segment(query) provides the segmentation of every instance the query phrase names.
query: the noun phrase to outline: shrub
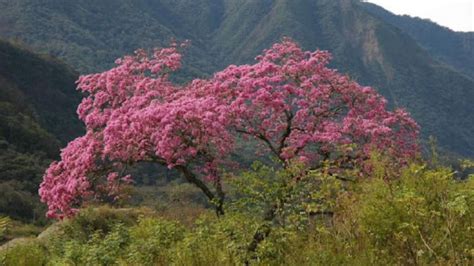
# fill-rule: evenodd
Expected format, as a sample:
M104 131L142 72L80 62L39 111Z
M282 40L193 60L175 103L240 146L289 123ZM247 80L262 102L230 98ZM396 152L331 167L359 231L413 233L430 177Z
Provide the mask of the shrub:
M66 240L62 239L62 252L56 255L54 259L54 263L62 264L85 265L114 265L122 255L123 249L129 242L129 236L127 228L122 224L119 223L114 225L108 234L104 234L99 230L93 233L87 241L83 242L77 239Z
M229 213L219 219L214 216L204 216L196 222L195 227L185 235L184 239L175 246L175 265L238 265L243 263L246 259L246 252L247 246L259 224L258 218L239 213Z
M44 263L31 255L40 255L49 259L51 264L76 265L262 265L473 265L474 259L474 178L462 181L455 179L452 169L440 167L429 167L423 164L413 164L402 169L392 169L389 161L374 155L372 174L362 180L342 181L330 173L330 165L309 171L297 163L280 170L261 164L255 164L251 171L243 173L231 183L225 184L232 193L227 203L225 215L218 217L205 211L190 227L168 218L160 218L153 213L142 210L124 209L116 210L106 207L85 210L71 220L60 223L62 230L53 230L45 244L47 251L37 242L27 242L8 251L9 256L1 257L13 260L24 259L18 263ZM256 246L252 248L257 232L263 232ZM273 214L269 220L266 213L268 209L273 209ZM32 250L30 256L22 255L30 246ZM358 172L348 171L344 180ZM340 178L344 172L338 172Z
M48 261L48 253L45 247L38 242L34 239L19 239L15 243L11 243L6 247L0 247L0 264L3 265L28 266L39 266L46 265Z
M143 265L168 265L172 260L174 254L169 252L171 248L184 238L185 231L184 227L177 223L160 219L149 218L141 217L137 225L134 226L129 229L130 237L130 244L127 249L126 254L128 261L134 264Z
M389 182L378 177L361 184L361 190L357 196L358 202L350 207L357 219L361 233L367 238L372 248L380 255L390 256L397 263L413 263L422 264L443 263L464 264L472 261L474 253L473 245L474 241L474 180L470 179L465 182L456 181L451 170L446 168L430 169L423 165L414 165L404 171L399 179Z

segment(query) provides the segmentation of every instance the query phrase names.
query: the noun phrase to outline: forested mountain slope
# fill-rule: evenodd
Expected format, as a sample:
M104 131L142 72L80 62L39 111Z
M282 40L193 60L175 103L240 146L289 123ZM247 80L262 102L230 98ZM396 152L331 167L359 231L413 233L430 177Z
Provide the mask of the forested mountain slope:
M367 10L389 23L399 28L408 34L437 58L474 79L474 32L456 32L425 19L407 16L398 16L376 5L368 3L363 3Z
M104 0L100 1L84 0L71 1L53 0L0 0L0 36L22 42L38 50L60 57L83 73L103 70L111 66L115 58L139 48L149 48L166 45L172 39L182 40L189 39L192 43L185 55L185 69L180 75L181 79L207 75L229 64L252 62L254 56L283 36L289 36L301 43L304 49L327 49L334 54L334 66L350 75L365 85L373 85L395 106L402 106L408 109L422 126L424 136L434 135L442 146L453 152L469 156L474 154L474 80L437 60L441 56L433 56L433 50L423 47L408 34L369 11L358 1L342 0L137 0L132 2L125 0Z
M0 212L15 218L27 219L42 218L42 213L37 196L38 186L45 168L51 160L57 158L61 146L65 143L81 133L82 127L75 115L75 107L80 99L79 95L75 90L75 81L78 75L57 60L44 58L0 40L0 192Z

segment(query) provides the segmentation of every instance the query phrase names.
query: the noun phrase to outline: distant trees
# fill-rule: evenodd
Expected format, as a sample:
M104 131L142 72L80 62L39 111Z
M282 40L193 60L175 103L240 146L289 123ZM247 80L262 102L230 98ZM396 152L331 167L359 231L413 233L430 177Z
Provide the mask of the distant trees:
M40 191L41 198L49 207L48 216L59 218L73 215L82 201L93 198L97 190L106 191L112 196L117 195L122 184L132 182L132 178L126 174L126 166L139 162L153 162L178 171L191 183L199 187L215 206L218 216L224 213L223 205L225 196L222 186L223 169L236 165L230 158L238 151L235 144L239 140L257 140L261 145L259 150L273 155L283 168L293 161L300 161L308 170L319 168L328 160L336 163L337 167L328 171L337 178L339 170L347 168L358 168L365 172L371 172L371 166L367 159L371 151L376 150L391 158L393 164L401 165L417 154L418 125L405 111L398 109L392 112L386 109L386 100L371 88L362 86L327 66L331 56L324 51L305 52L293 41L286 39L259 55L254 65L230 66L208 79L197 79L185 85L174 84L169 79L169 74L179 69L181 57L179 45L175 44L168 48L155 50L150 57L144 50L117 60L117 66L108 71L80 77L78 86L86 95L78 109L79 117L86 125L87 133L71 142L61 153L61 161L53 163L46 172Z

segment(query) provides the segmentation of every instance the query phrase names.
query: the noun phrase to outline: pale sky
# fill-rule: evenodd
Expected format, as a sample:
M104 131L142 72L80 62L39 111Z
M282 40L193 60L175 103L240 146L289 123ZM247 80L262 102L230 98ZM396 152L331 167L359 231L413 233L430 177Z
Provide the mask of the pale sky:
M474 31L474 0L367 0L367 2L374 3L385 8L393 13L400 15L407 15L429 19L441 25L452 29L456 31Z

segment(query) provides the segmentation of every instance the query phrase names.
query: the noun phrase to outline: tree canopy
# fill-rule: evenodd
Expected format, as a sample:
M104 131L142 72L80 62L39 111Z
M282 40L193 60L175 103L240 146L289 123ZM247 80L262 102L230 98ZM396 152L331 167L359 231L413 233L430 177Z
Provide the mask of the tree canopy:
M217 214L223 214L224 192L222 188L222 170L232 163L231 156L236 150L236 140L259 140L262 151L273 155L284 166L291 160L301 161L309 168L318 168L326 160L337 160L340 167L356 167L370 172L370 164L366 158L374 148L393 158L395 163L402 164L417 154L418 124L403 110L388 111L386 107L387 101L372 88L362 86L327 66L332 56L326 51L306 52L290 39L285 39L262 53L253 65L230 66L207 79L196 79L185 85L174 84L168 77L181 66L181 45L173 44L168 48L157 49L150 55L141 49L134 55L117 60L117 66L105 72L83 76L78 81L78 87L86 95L78 109L79 117L86 125L87 133L71 142L61 153L61 161L52 163L45 175L40 190L41 199L49 206L48 216L60 218L73 215L82 201L93 198L99 189L116 196L121 184L132 182L132 178L125 174L125 166L139 162L153 162L178 170L190 182L198 186L216 206Z

